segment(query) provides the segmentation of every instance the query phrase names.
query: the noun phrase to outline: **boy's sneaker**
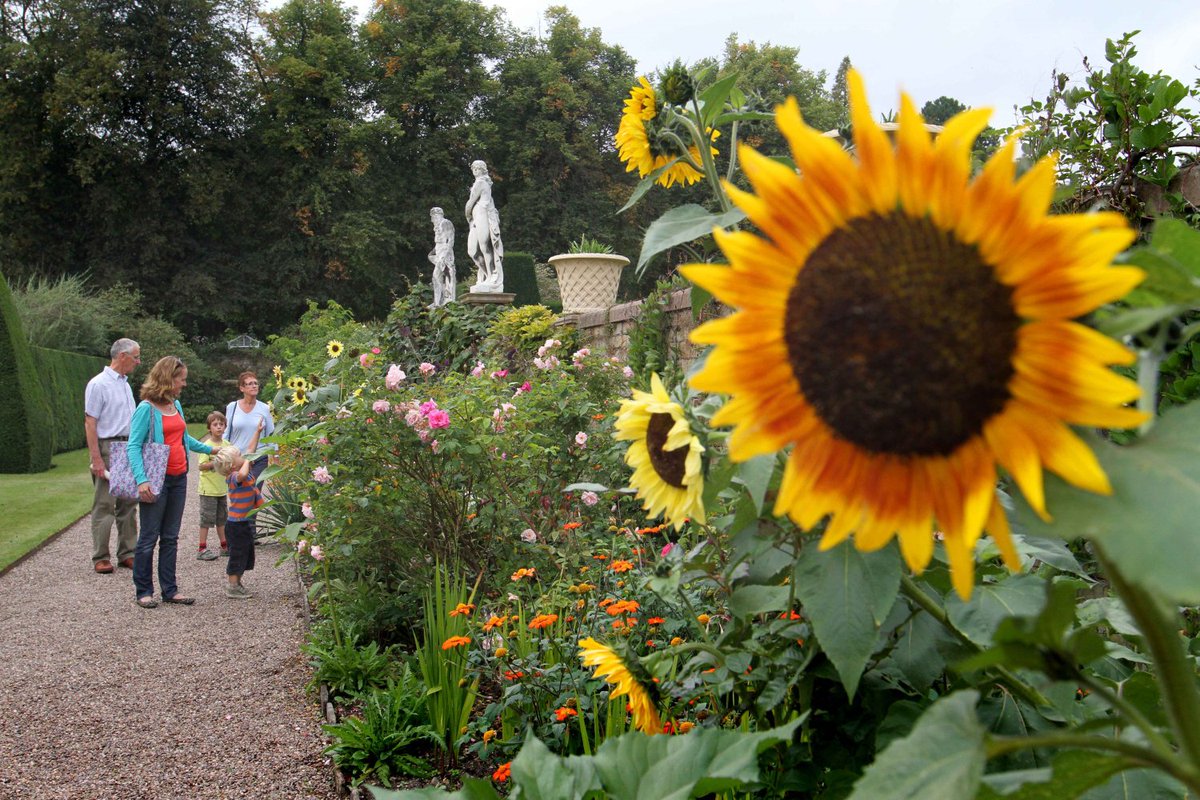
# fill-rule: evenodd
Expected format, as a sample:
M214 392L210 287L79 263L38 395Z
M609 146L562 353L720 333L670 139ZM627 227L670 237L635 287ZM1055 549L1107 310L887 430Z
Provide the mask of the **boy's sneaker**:
M222 546L220 549L220 557L229 557L229 550L227 546Z
M250 599L252 596L248 590L244 586L227 584L225 590L225 597L232 599Z
M199 551L196 557L197 560L208 561L215 560L218 556L211 550L206 548Z

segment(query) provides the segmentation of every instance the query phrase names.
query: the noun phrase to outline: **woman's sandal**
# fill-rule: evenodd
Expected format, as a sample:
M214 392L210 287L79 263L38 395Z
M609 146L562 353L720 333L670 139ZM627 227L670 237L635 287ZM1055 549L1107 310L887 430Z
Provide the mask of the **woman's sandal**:
M169 598L163 596L162 603L173 604L190 605L194 604L195 600L194 598L177 594Z
M146 596L138 598L135 603L142 608L149 609L155 608L160 604L150 596Z

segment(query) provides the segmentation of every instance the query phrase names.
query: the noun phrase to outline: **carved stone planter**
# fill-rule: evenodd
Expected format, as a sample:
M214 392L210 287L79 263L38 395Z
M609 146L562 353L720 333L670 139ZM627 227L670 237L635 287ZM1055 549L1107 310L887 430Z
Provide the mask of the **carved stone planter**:
M597 253L558 254L549 258L548 263L554 267L558 280L564 313L576 313L606 309L615 304L622 269L630 263L629 259L620 255Z

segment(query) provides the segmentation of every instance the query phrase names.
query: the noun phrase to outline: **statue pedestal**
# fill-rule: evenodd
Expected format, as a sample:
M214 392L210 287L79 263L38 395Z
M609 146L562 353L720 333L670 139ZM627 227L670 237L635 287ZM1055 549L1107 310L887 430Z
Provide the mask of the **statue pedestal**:
M457 298L459 302L467 304L487 304L510 305L515 301L515 293L499 292L470 292L464 293Z

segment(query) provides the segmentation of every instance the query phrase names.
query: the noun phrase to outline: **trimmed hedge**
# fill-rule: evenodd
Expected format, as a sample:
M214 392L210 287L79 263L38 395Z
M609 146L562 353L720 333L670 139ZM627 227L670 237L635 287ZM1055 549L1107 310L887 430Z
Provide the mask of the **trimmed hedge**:
M7 282L0 274L0 398L4 398L0 405L0 473L35 473L48 470L51 465L54 425L48 409L47 398L33 361L33 356Z
M33 346L31 350L49 406L52 419L54 440L54 454L86 447L86 437L84 429L84 394L88 381L100 372L109 362L102 358Z
M541 303L534 267L534 259L532 254L514 251L504 254L504 275L505 291L515 293L514 306L537 305Z

